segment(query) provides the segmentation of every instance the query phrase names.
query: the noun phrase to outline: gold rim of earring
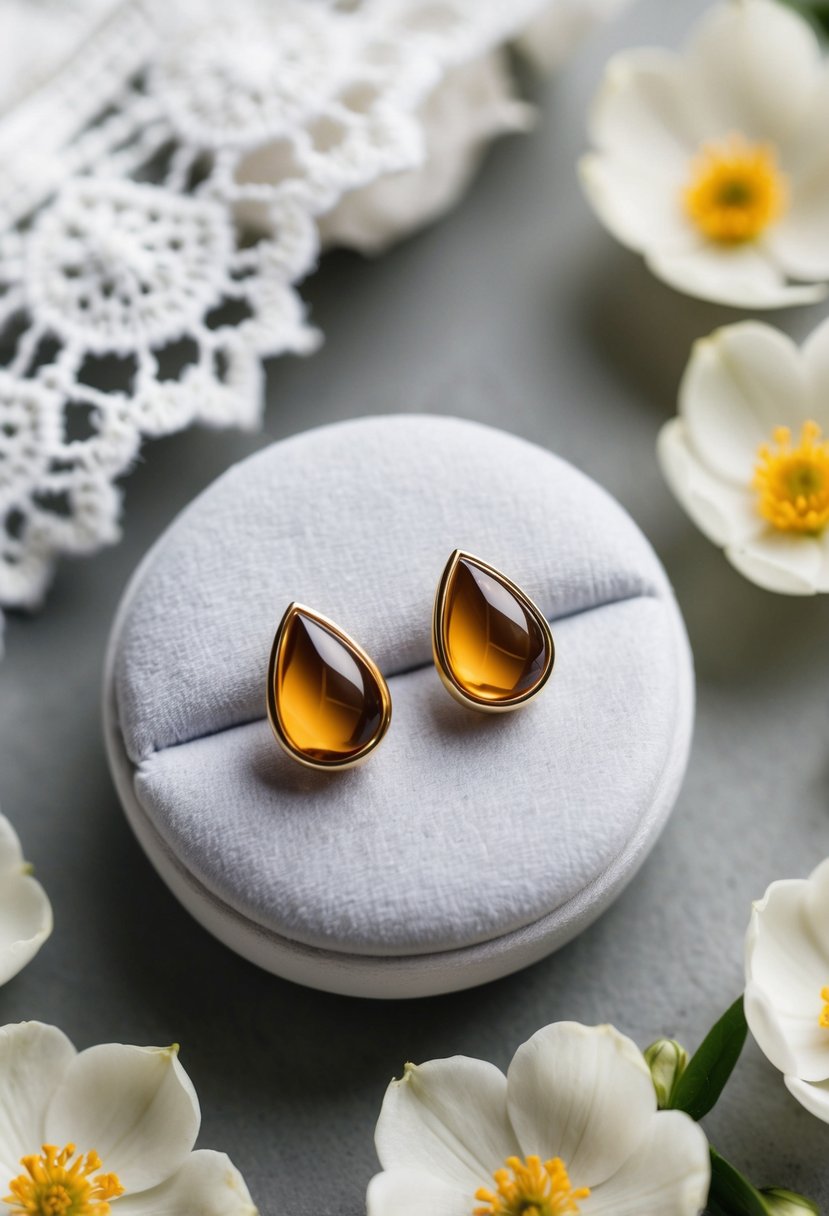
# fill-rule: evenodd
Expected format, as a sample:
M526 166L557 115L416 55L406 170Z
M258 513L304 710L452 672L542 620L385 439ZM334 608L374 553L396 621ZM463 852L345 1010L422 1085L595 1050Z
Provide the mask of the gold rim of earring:
M448 692L461 704L485 713L506 713L520 708L538 696L549 680L555 663L555 645L550 625L534 601L516 584L496 568L466 551L458 549L452 553L440 579L435 596L432 621L432 637L434 661L439 675ZM483 606L487 629L486 652L496 651L498 661L490 664L503 675L507 673L514 682L488 682L480 669L486 667L486 655L474 679L459 670L457 651L469 645L462 632L463 623L454 624L453 613L459 613L459 605L452 603L461 569L470 574ZM515 600L524 612L528 643L526 655L509 650L511 638L503 638L504 646L490 638L492 602L486 599L486 591L495 601L503 593ZM477 623L467 627L466 634L480 632ZM461 642L460 648L456 637L454 648L450 632L457 634ZM467 600L471 591L471 585L466 588ZM514 630L523 628L513 621ZM479 571L480 581L475 578L474 571Z
M387 683L376 664L359 644L328 617L295 601L284 612L273 641L268 664L266 705L268 719L277 742L288 755L306 767L321 771L344 770L362 764L381 742L391 723L392 703ZM362 700L355 679L361 676Z

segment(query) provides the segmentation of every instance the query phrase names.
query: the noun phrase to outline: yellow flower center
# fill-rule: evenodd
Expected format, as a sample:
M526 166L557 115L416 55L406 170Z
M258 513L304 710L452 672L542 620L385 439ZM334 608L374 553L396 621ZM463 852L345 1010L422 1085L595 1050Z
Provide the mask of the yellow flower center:
M495 1191L485 1187L479 1188L474 1197L484 1205L475 1209L473 1216L561 1216L580 1212L578 1201L589 1197L590 1188L573 1189L564 1163L558 1157L544 1163L536 1156L530 1156L524 1161L517 1157L511 1157L506 1160L505 1167L494 1172Z
M60 1150L54 1145L42 1145L42 1154L23 1157L21 1161L25 1171L9 1183L10 1194L1 1201L10 1206L12 1216L108 1216L111 1200L123 1194L124 1190L116 1174L97 1173L101 1168L101 1160L95 1151L75 1156L75 1145L69 1144Z
M823 1007L818 1019L818 1022L821 1028L829 1029L829 987L824 987L821 991L820 996L822 1001L824 1002Z
M787 179L778 166L774 149L771 145L751 144L737 134L721 144L704 145L693 163L690 179L682 193L686 211L696 225L708 239L725 244L737 244L755 239L781 215L788 201Z
M779 530L816 535L829 523L829 441L821 439L821 428L813 421L806 421L802 427L799 446L792 448L790 428L781 427L774 430L774 446L765 443L760 447L753 485L759 494L758 507L761 515Z

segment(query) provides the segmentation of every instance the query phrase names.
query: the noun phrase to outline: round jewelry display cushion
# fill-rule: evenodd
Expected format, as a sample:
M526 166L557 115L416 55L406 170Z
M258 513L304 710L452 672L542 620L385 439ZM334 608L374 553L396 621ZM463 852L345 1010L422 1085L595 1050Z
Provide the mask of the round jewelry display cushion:
M111 767L128 819L159 874L195 918L231 948L277 974L320 989L372 997L421 996L473 986L526 966L567 942L612 902L646 857L674 803L687 760L693 718L693 675L685 629L664 572L645 538L617 503L580 472L548 452L500 431L453 418L407 416L372 418L330 426L275 444L226 472L178 517L144 559L125 594L110 640L105 689L105 725ZM266 716L266 676L274 630L292 600L331 617L367 651L387 679L393 703L392 729L363 766L343 772L316 772L298 765L277 746ZM459 705L447 695L431 659L431 611L436 585L453 549L470 551L502 571L530 596L553 624L556 668L542 697L511 715L482 715Z

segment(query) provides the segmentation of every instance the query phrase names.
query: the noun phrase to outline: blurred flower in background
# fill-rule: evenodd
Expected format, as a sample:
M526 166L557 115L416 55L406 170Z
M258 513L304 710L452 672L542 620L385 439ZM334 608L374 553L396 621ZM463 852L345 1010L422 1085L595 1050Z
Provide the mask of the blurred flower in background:
M829 74L813 26L775 0L727 0L708 10L682 55L658 49L629 50L611 60L591 113L590 132L596 150L583 158L581 172L587 196L602 222L619 241L642 254L653 273L680 291L729 305L757 309L799 304L824 298L829 271Z

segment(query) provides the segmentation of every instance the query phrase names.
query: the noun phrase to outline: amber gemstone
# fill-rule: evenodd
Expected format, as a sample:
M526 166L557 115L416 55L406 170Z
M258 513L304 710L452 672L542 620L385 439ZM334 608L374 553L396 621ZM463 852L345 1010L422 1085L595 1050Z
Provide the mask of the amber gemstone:
M461 691L475 700L497 704L524 697L543 680L549 669L551 657L549 635L532 604L519 598L507 583L466 555L459 555L451 570L444 594L441 628L444 652L451 674Z
M341 765L361 756L385 729L387 714L386 701L378 680L358 648L300 608L295 607L288 613L278 639L274 676L275 710L284 739L293 751L318 765Z

